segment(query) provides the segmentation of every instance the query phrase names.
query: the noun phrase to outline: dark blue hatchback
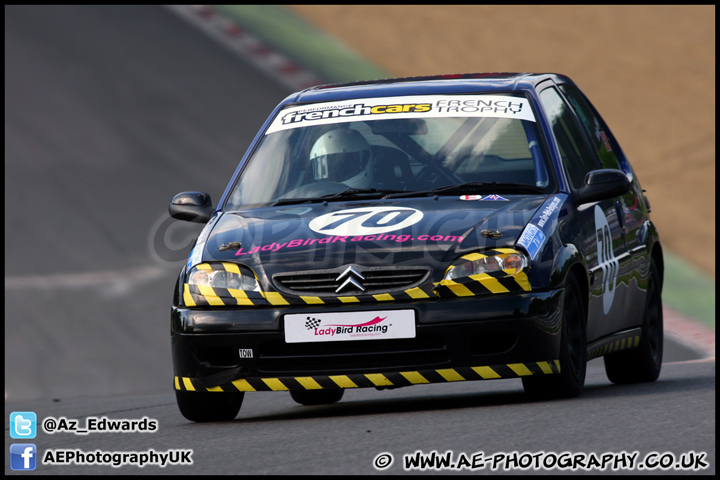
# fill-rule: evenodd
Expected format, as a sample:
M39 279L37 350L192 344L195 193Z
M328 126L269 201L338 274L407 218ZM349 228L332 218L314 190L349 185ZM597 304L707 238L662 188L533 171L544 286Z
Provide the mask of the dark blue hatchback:
M635 174L605 122L575 84L564 75L502 73L405 78L313 87L287 97L272 113L252 143L216 207L205 192L184 192L173 198L169 212L174 218L206 224L177 280L171 318L174 385L180 412L192 421L231 420L237 415L246 391L287 391L302 405L336 403L348 388L387 388L468 380L521 378L527 395L539 398L579 396L583 388L587 361L603 355L608 377L614 384L657 380L662 362L663 328L661 300L663 257L657 230L649 218L650 208Z

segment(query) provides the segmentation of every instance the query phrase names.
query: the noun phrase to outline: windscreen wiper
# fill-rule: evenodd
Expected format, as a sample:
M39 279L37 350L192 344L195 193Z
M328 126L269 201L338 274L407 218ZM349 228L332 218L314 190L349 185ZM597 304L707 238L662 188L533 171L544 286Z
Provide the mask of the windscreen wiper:
M317 198L324 200L330 200L342 198L363 196L384 195L398 193L402 193L402 190L388 189L362 188L364 189L354 188L351 188L332 194L323 195Z
M323 201L316 197L309 197L307 198L281 198L272 203L270 206L290 205L295 204L318 202Z
M538 187L534 185L520 184L509 182L480 182L474 181L463 183L450 185L429 190L422 191L404 192L389 194L382 198L396 198L416 196L423 196L441 194L447 194L471 192L489 190L487 189L505 192L516 192L539 193L543 193L546 187Z
M315 197L297 198L281 198L275 201L272 205L273 206L296 204L309 202L309 203L329 201L347 198L366 198L376 196L377 198L390 194L402 193L403 190L366 188L364 189L350 188L339 192Z

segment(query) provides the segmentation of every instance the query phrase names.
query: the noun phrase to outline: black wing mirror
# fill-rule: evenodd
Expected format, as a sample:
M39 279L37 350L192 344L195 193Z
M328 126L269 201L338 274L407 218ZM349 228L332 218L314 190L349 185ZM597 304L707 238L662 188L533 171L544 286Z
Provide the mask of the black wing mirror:
M589 203L607 199L623 195L630 190L630 181L623 171L615 169L601 169L588 172L585 178L585 185L577 191L579 204Z
M172 218L198 223L207 223L211 216L214 209L212 205L212 202L209 194L202 192L194 192L183 192L175 196L172 200L169 206L169 213Z

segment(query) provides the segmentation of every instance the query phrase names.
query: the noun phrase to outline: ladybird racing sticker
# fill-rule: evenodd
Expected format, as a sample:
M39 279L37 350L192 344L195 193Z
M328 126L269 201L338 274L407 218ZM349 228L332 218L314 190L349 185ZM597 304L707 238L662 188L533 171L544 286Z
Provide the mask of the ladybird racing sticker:
M415 315L413 310L390 310L384 311L350 312L338 312L307 314L290 314L285 316L285 340L288 343L321 342L407 338L414 338L416 334L415 327Z
M527 99L523 97L496 95L430 95L426 96L407 96L355 99L289 107L280 111L264 134L268 134L292 128L360 121L406 118L441 117L480 117L513 118L535 122L535 118Z

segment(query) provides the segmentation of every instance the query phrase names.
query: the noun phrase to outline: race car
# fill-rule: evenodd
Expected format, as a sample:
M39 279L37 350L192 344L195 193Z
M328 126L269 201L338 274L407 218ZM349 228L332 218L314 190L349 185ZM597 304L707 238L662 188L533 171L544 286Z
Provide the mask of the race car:
M172 218L205 224L177 279L170 318L175 393L181 414L192 422L225 421L236 418L247 391L286 391L302 406L338 402L346 389L373 387L380 389L474 380L520 378L529 398L574 398L582 393L588 360L602 356L611 383L651 382L659 377L663 350L662 284L663 254L658 232L649 217L650 205L623 151L601 116L571 79L560 74L488 73L403 78L317 86L290 95L275 108L247 150L216 207L204 192L184 192L174 197L168 209Z

